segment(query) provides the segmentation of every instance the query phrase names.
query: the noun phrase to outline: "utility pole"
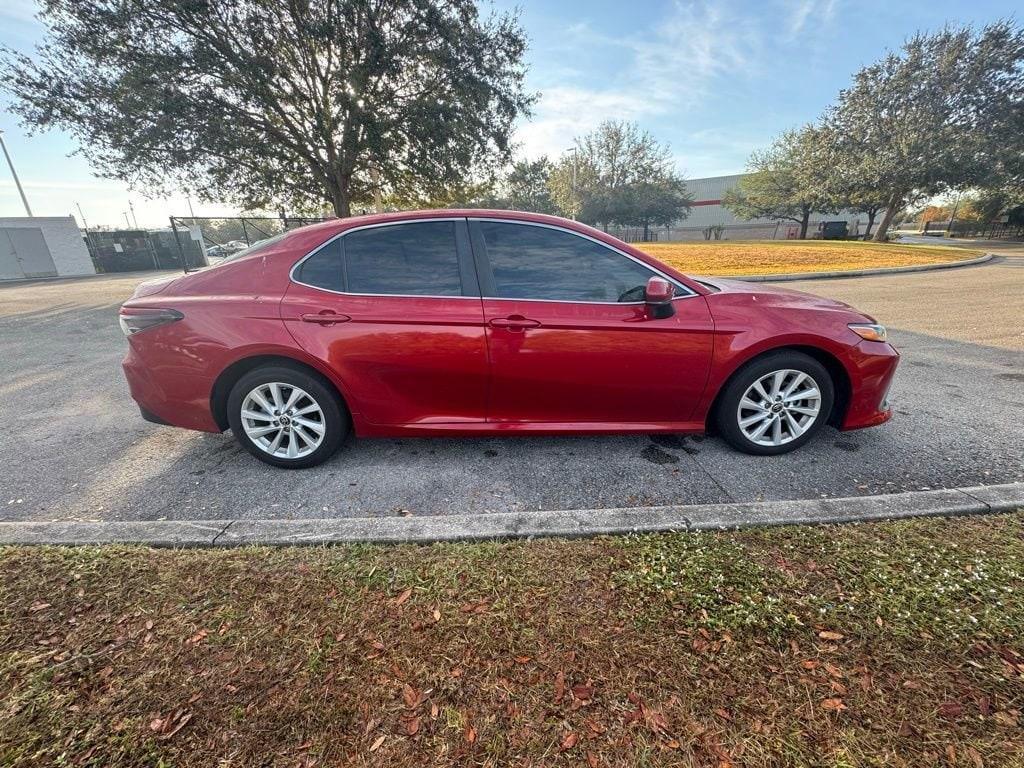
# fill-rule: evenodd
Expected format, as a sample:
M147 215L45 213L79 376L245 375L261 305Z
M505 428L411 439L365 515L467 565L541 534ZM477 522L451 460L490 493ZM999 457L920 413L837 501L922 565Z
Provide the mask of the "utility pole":
M33 216L26 196L5 143L3 137L4 132L0 129L0 145L9 167L28 217Z
M127 211L123 211L123 215L126 221L126 227L131 230L132 226L130 219L129 221L129 216Z
M75 202L76 207L82 220L83 228L88 232L88 225L80 204L77 202Z
M138 229L138 225L136 216L133 205L131 200L129 199L128 203L135 229Z

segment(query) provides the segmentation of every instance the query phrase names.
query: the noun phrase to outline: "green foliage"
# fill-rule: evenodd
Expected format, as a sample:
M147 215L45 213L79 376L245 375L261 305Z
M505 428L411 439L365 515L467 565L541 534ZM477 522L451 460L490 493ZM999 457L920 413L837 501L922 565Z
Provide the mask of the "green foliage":
M883 193L887 211L875 235L882 240L893 217L904 206L948 190L990 185L1023 178L1024 165L1019 159L1024 142L1020 119L1024 88L1024 31L1012 21L999 21L977 31L970 27L946 28L935 34L918 33L906 41L898 53L892 53L857 73L851 87L841 92L838 104L825 115L824 127L834 153L851 160L832 185L874 194L873 190Z
M39 12L49 34L33 58L5 49L0 66L0 85L15 97L14 108L25 124L38 129L61 128L72 132L89 160L106 175L158 193L185 184L206 199L229 199L245 209L330 203L338 215L348 215L353 202L371 198L371 167L379 173L383 195L407 199L428 198L508 161L511 129L532 101L523 91L525 36L514 14L481 17L473 0L391 0L374 4L358 0L312 0L287 4L274 0L223 0L213 3L190 0L48 0Z
M610 120L604 122L593 132L576 140L574 152L563 157L550 172L549 187L553 202L562 213L590 224L612 224L648 227L652 225L667 224L684 217L688 213L690 203L683 180L675 173L669 147L660 144L649 134L633 123Z
M788 220L801 224L800 239L806 238L809 217L812 212L833 212L838 208L825 180L827 172L826 159L822 157L821 131L813 126L806 126L798 131L786 131L765 151L753 153L748 165L749 175L743 178L737 186L727 191L722 203L739 217L749 219L766 218L774 220Z

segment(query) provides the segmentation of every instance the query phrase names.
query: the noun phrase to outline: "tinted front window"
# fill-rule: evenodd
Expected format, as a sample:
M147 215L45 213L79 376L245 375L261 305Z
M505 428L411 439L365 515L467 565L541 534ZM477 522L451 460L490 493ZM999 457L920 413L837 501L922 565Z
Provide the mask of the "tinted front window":
M379 227L356 231L342 237L347 279L346 290L351 293L447 296L463 295L456 245L455 221L429 221Z
M299 282L317 287L335 291L343 291L341 245L339 240L333 240L303 261L297 272L296 277Z
M654 272L594 241L560 230L528 225L496 222L480 222L498 297L563 301L618 302L635 302L643 300L645 284Z

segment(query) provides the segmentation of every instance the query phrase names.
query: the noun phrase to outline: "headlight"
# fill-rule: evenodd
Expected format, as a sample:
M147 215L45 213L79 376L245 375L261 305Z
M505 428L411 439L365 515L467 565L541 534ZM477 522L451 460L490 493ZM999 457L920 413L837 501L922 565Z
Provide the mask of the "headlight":
M861 324L850 324L849 328L865 340L880 342L885 342L887 339L887 333L886 329L883 325L870 323L863 323Z
M181 312L172 309L128 308L121 308L119 315L119 325L126 336L131 336L139 332L180 320L184 317Z

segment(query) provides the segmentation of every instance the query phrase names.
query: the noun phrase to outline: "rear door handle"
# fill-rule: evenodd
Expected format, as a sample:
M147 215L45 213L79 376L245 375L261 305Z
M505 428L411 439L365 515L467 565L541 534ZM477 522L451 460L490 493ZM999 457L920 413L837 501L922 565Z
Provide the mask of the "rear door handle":
M304 314L299 317L303 322L307 322L319 324L325 326L333 325L339 323L350 321L351 317L347 315L336 313L330 310L324 310L315 314Z
M527 318L520 315L512 315L505 318L494 318L489 321L490 327L505 329L511 331L521 331L526 329L539 327L541 324L539 321Z

